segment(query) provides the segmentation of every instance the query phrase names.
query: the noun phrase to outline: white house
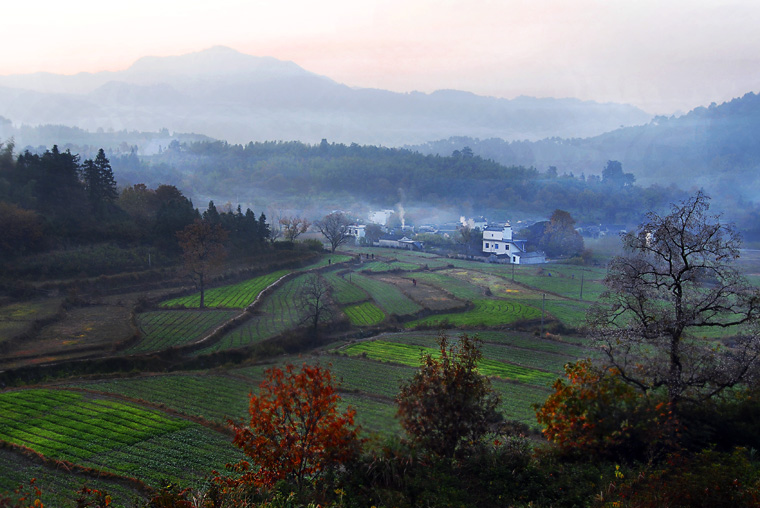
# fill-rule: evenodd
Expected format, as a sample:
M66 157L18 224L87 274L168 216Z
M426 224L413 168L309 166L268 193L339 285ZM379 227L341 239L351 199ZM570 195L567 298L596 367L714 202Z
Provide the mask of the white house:
M483 232L483 253L492 255L495 262L511 263L516 264L533 264L545 262L545 255L540 252L534 252L528 253L526 250L526 242L523 240L513 240L512 229L511 224L507 223L503 226L487 226Z
M361 239L365 237L366 230L365 232L366 225L349 225L347 235L355 237L354 238L355 245L360 245Z

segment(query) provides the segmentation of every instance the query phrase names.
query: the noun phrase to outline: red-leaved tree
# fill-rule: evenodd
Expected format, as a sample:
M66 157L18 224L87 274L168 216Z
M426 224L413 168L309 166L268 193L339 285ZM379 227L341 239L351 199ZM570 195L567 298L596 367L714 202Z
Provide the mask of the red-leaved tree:
M652 454L671 449L674 444L671 440L678 433L678 425L667 401L642 394L623 381L616 369L595 367L589 359L565 365L566 380L559 379L553 384L554 391L543 404L536 406L537 421L544 427L543 434L565 452L578 452L585 456L620 457L644 459L651 458Z
M258 396L251 394L249 407L250 421L247 426L239 426L233 423L235 430L234 444L240 448L252 459L253 468L246 462L239 464L237 469L244 472L239 482L264 487L271 487L280 479L292 479L300 488L304 478L316 476L327 469L350 460L358 452L360 443L354 423L355 410L350 408L341 414L337 407L340 399L333 386L331 374L328 369L304 364L298 372L293 365L286 365L285 370L275 367L266 371L266 379L260 384Z

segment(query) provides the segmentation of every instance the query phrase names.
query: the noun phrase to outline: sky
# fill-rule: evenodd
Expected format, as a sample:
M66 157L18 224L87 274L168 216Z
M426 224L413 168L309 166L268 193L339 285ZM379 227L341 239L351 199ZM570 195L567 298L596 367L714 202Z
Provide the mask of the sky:
M401 92L458 89L489 96L511 98L518 96L557 97L633 104L652 114L674 114L760 90L760 0L320 0L11 0L0 17L0 75L48 72L67 74L126 69L140 57L181 55L221 45L246 53L292 61L304 68L350 86L378 88Z

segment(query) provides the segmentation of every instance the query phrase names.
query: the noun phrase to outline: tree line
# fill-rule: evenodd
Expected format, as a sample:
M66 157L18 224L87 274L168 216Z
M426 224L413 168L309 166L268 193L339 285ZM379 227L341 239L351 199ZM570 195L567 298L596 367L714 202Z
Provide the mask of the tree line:
M635 185L631 173L623 173L622 166L612 165L605 178L568 174L558 175L555 167L540 171L534 167L504 165L474 154L466 147L455 150L450 156L426 155L404 149L330 143L324 140L320 144L312 145L296 142L260 142L237 145L219 141L177 142L159 154L140 158L140 163L168 174L179 173L193 191L207 195L229 195L231 190L243 188L291 200L295 197L347 202L358 199L371 205L384 206L404 200L421 205L452 205L475 208L486 214L532 213L546 215L557 208L569 211L579 222L638 223L646 209L662 209L670 202L684 197L684 193L673 187L652 186L644 188ZM134 172L136 160L128 163Z
M264 246L270 238L271 231L265 214L256 215L251 209L218 210L212 201L203 215L175 185L159 184L153 189L142 183L126 186L119 190L111 164L102 148L95 158L82 160L69 150L61 151L56 145L40 154L27 151L14 156L14 144L0 144L0 222L3 232L0 239L0 257L6 261L18 261L29 255L110 243L121 249L144 247L155 249L155 258L177 258L182 249L176 234L200 219L219 225L227 232L231 253L244 252Z

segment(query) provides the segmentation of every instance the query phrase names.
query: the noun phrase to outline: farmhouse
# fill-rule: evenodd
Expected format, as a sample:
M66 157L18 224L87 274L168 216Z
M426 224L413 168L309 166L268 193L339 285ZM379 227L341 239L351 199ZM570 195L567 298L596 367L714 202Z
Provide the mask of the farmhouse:
M526 241L513 239L511 224L507 223L503 226L497 226L495 225L487 226L483 232L483 245L482 250L485 255L490 255L489 262L495 262L517 264L537 264L546 262L545 254L541 252L527 252L526 247Z
M361 245L361 239L365 238L366 232L366 226L357 224L358 225L352 225L348 226L347 235L354 237L354 241L355 245Z
M378 246L383 247L410 250L423 250L424 246L422 242L417 242L410 239L405 236L400 237L392 235L385 235L379 239Z

